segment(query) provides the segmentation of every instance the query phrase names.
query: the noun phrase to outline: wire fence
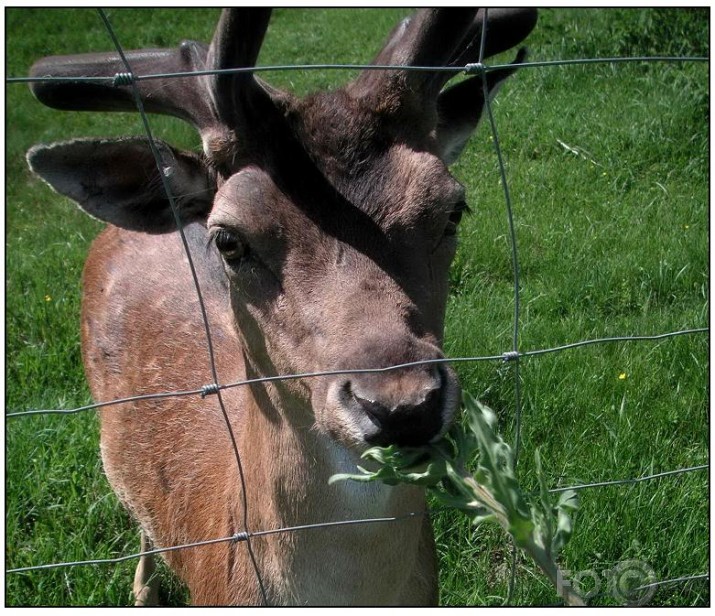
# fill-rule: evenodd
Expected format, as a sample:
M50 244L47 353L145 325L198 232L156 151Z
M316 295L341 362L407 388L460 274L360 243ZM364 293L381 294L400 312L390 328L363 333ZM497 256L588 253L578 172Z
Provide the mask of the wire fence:
M351 374L380 373L426 364L446 363L501 362L511 366L514 385L514 459L518 462L521 446L522 391L519 369L522 360L594 345L658 341L684 336L708 334L709 328L693 328L653 335L625 335L577 341L548 348L524 351L520 349L520 270L516 232L508 180L496 123L492 110L486 77L489 72L510 66L497 64L487 65L483 64L486 29L482 33L479 62L471 64L439 67L345 64L278 65L247 68L173 73L135 74L125 55L124 50L105 12L98 8L99 15L113 44L123 63L125 72L99 77L12 77L5 79L8 84L58 81L93 82L130 87L167 196L170 203L189 264L200 308L213 382L199 383L192 389L134 396L68 409L39 409L6 413L7 418L54 414L72 414L134 402L167 398L216 396L230 439L240 478L243 503L242 530L230 536L160 548L114 558L52 563L9 569L5 573L18 573L84 565L115 564L145 556L227 542L246 543L263 603L267 605L268 600L259 568L251 548L251 539L273 534L303 532L341 526L398 523L435 512L431 511L411 512L402 516L343 520L280 528L253 530L248 525L249 506L241 456L221 394L226 389L280 381ZM514 301L512 349L499 354L476 357L459 357L413 362L385 367L315 372L255 378L231 383L221 383L217 374L211 330L192 256L166 175L162 171L163 164L137 86L140 81L245 72L258 73L263 71L352 70L369 70L442 71L457 74L482 74L485 106L497 159L507 214L514 283ZM706 62L709 58L699 57L638 56L526 62L519 66L524 69L584 64L650 62ZM708 465L700 464L637 477L611 479L551 489L551 493L635 484L710 470ZM644 590L666 585L709 579L709 573L698 572L676 578L654 581L634 590ZM515 593L517 554L515 546L512 552L511 573L507 603Z

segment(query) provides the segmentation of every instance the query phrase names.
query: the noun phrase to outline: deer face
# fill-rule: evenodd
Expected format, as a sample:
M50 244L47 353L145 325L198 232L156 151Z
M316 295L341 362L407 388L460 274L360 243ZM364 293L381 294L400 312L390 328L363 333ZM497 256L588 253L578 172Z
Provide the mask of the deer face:
M464 189L448 172L442 160L426 148L415 149L379 130L329 135L316 132L331 121L317 113L322 105L303 106L295 128L295 135L317 134L315 148L291 158L284 169L263 169L250 164L229 177L219 189L208 222L209 233L222 256L231 287L233 309L252 362L262 374L379 368L440 358L449 265L455 252L457 224L465 206ZM459 397L455 376L449 366L426 364L394 371L310 379L303 382L305 398L309 398L319 427L348 443L423 443L435 437L449 424ZM360 142L361 135L377 133L380 141ZM336 114L334 101L328 108Z
M318 429L349 446L396 443L416 446L436 438L447 429L458 404L459 388L453 371L444 363L428 363L443 358L441 350L449 266L455 253L457 226L466 207L464 188L447 171L476 125L484 102L481 76L442 91L446 78L442 73L366 72L343 89L298 100L245 74L195 84L208 89L205 97L186 95L183 107L174 100L160 103L170 93L146 87L142 95L161 111L190 119L202 133L206 158L198 158L159 142L160 172L145 141L137 140L110 142L81 141L33 149L28 157L34 170L93 215L122 227L154 233L170 231L173 221L158 173L162 173L176 196L182 219L205 221L211 247L221 255L230 293L230 303L249 364L261 375L384 368L414 362L426 363L388 371L310 378L288 387L294 406L311 409ZM375 62L423 65L470 61L466 53L483 26L483 15L461 11L423 11L397 28ZM268 17L235 10L224 14L209 51L184 44L174 60L216 67L248 65L255 61ZM491 52L502 51L524 38L533 25L533 12L504 12L496 16ZM48 58L36 73L50 63L66 72L78 62ZM513 69L490 73L487 86L493 90ZM94 108L108 108L107 94L94 92ZM36 94L46 101L58 94L37 87ZM107 65L112 59L104 56L86 63ZM231 47L236 39L244 40L242 49Z

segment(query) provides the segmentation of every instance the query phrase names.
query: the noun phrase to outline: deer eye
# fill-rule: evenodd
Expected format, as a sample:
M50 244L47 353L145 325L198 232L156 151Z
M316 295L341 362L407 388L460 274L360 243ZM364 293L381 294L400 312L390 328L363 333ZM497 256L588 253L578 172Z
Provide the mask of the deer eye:
M460 201L455 206L449 217L444 233L445 236L452 236L456 235L458 226L464 213L469 213L470 211L466 201Z
M237 261L246 257L248 253L248 247L244 240L237 234L224 228L219 228L213 235L213 239L216 247L227 262Z

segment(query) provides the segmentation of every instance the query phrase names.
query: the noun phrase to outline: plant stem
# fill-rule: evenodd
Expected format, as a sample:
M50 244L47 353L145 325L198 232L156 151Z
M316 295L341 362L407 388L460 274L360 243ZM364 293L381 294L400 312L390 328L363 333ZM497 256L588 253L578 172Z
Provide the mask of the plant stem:
M567 606L585 606L586 604L582 597L573 589L569 581L564 576L559 567L550 556L546 552L544 548L535 543L531 539L523 545L516 544L533 559L542 571L551 581L554 585L558 593L564 600Z
M531 538L524 540L518 540L514 538L516 545L531 557L554 585L558 593L568 606L586 606L583 598L574 590L550 555L545 548L539 545ZM470 488L479 502L493 512L499 524L509 533L511 525L503 506L495 500L491 492L479 484L469 472L460 466L455 468L460 477Z

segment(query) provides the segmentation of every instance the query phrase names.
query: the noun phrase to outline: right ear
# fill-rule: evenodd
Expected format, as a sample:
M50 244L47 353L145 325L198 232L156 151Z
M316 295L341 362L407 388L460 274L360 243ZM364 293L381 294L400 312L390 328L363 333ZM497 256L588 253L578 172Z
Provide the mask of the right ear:
M476 75L444 90L439 95L437 104L438 114L438 124L437 133L440 158L449 166L456 161L462 152L468 140L475 130L481 118L485 105L482 75ZM516 59L510 66L489 72L486 77L487 89L491 101L504 81L517 70L519 64L526 60L526 49L522 48L518 51Z
M27 157L29 167L59 193L73 199L91 216L125 229L150 233L164 233L176 230L176 224L153 153L146 138L128 138L115 140L78 140L48 145L38 145L29 150ZM205 220L211 208L216 190L213 176L200 158L193 154L176 150L164 142L154 140L162 162L161 167L170 189L183 224L196 220Z

